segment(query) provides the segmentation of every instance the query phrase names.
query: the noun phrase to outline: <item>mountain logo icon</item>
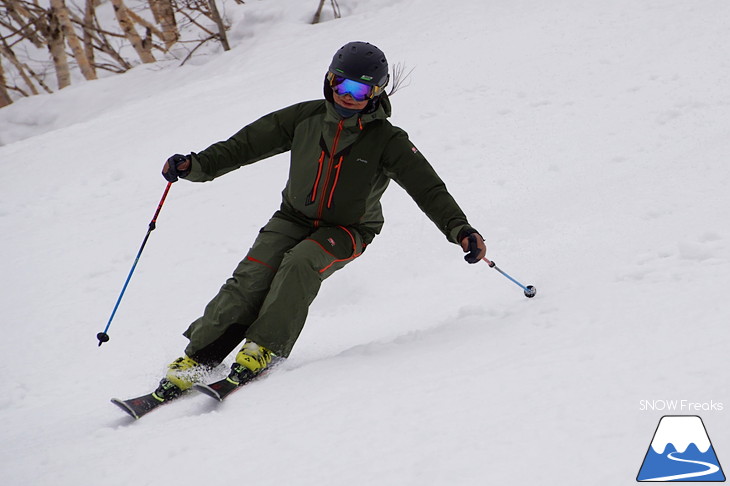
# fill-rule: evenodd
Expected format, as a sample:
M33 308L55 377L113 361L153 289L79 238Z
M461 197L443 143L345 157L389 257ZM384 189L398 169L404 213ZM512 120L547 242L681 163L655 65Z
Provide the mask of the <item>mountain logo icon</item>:
M672 481L713 482L724 482L726 479L702 420L699 416L664 416L660 420L641 467L636 479L639 482L668 482Z

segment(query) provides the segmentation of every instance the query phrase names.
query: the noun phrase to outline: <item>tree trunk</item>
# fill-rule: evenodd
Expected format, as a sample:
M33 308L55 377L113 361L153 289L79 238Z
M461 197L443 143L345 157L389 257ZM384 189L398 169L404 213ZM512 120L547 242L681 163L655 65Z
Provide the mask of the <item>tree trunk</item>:
M143 63L153 63L156 61L151 52L151 43L148 45L145 44L137 32L131 19L127 12L127 9L122 0L111 0L117 20L123 32L132 45Z
M316 24L320 23L322 11L326 0L320 0L319 5L313 17L312 24ZM333 11L333 15L335 19L341 18L341 14L339 5L336 0L331 0L331 4Z
M12 103L12 100L7 90L6 81L2 64L2 60L0 58L0 108L4 107Z
M319 6L318 7L314 15L312 22L312 24L318 24L320 21L322 10L324 6L325 0L320 0Z
M83 39L86 58L92 66L95 64L95 52L93 42L93 36L95 13L95 0L86 0L86 3L83 21L83 25L84 35Z
M226 33L225 26L216 5L215 0L208 0L209 6L211 11L211 15L218 28L220 41L225 51L231 50L229 45Z
M69 66L65 50L64 39L59 20L53 9L48 12L48 22L46 36L47 45L54 64L58 86L59 90L71 85L71 79Z
M150 43L150 49L152 44L151 36L152 34L156 35L159 39L163 39L163 33L158 29L157 29L153 23L148 21L141 17L132 10L127 9L127 13L132 21L133 22L138 24L146 29L147 38L142 43ZM144 44L145 46L148 44Z
M78 38L69 17L69 13L64 0L50 0L51 8L54 12L59 22L62 33L65 38L82 73L87 80L93 80L97 78L94 68L92 67Z
M150 7L155 20L162 27L162 39L165 45L166 49L170 49L179 38L179 30L178 30L173 7L172 0L149 0Z

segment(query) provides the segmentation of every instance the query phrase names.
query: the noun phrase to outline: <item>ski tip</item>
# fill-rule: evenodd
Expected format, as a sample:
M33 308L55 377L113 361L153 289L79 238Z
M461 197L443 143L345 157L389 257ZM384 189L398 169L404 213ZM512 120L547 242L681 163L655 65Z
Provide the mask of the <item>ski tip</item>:
M139 420L140 416L122 400L117 398L113 398L109 401L121 409L129 415L135 420Z
M219 401L223 401L223 397L221 397L219 393L207 385L203 384L195 384L193 388L197 391L209 396Z

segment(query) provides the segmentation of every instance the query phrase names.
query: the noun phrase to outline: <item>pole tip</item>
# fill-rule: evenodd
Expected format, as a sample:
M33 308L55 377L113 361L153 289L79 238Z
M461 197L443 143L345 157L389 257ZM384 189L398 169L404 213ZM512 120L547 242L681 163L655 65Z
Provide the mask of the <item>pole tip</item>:
M535 296L536 294L536 289L534 286L530 285L529 285L525 288L524 292L525 296L529 298L531 298Z
M99 346L100 347L103 343L108 342L110 338L109 337L107 333L101 332L97 334L97 338L99 341L98 347Z

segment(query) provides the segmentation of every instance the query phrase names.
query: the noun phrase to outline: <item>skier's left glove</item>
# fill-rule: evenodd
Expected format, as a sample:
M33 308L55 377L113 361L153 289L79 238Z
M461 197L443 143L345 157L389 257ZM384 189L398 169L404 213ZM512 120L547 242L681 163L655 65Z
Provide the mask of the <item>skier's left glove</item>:
M464 230L459 236L460 238L460 243L464 252L467 253L464 257L465 261L471 264L477 263L485 257L487 249L483 238L475 229Z

